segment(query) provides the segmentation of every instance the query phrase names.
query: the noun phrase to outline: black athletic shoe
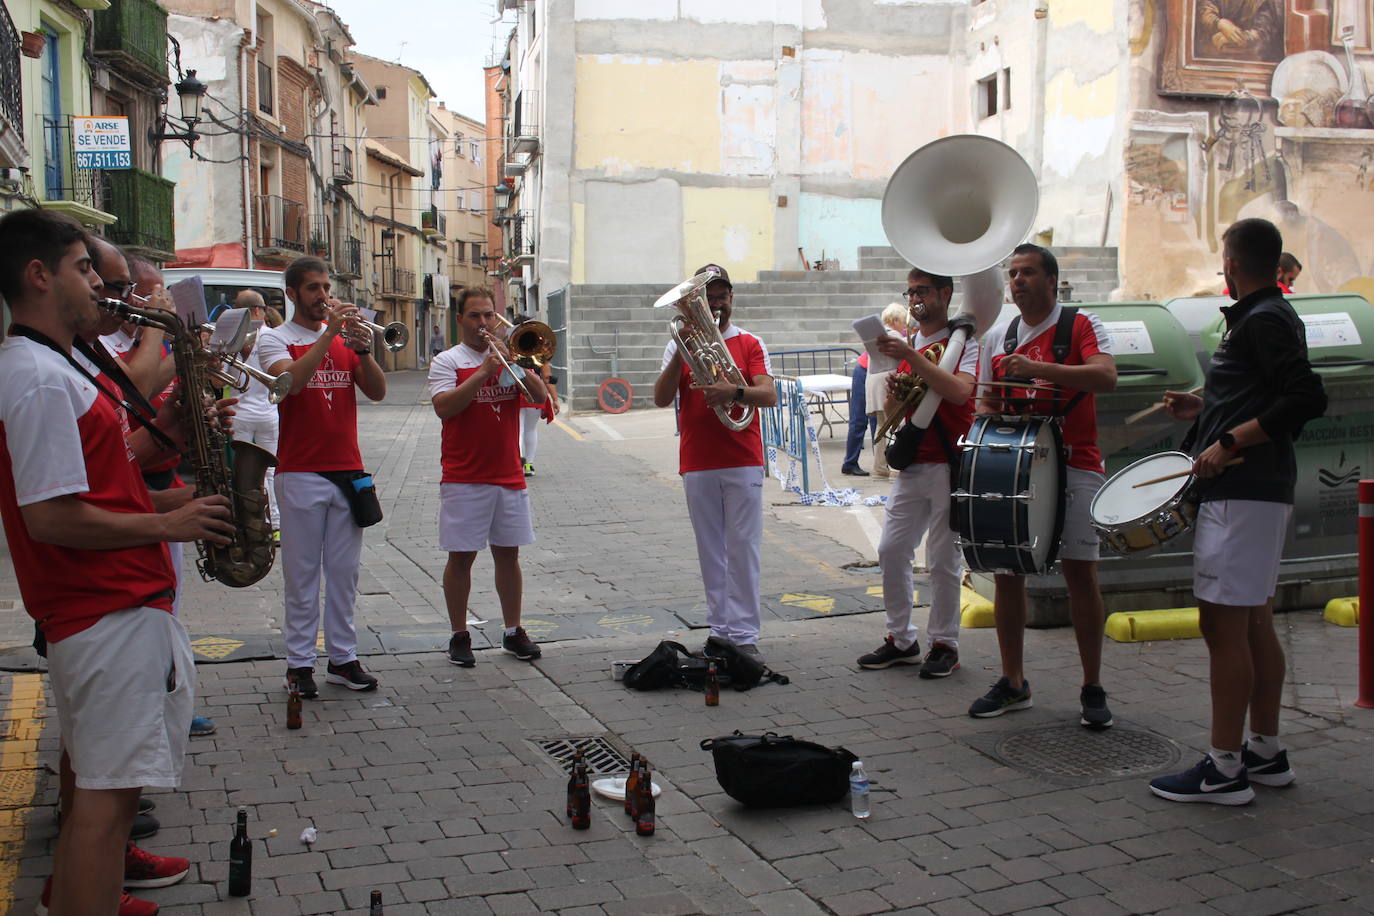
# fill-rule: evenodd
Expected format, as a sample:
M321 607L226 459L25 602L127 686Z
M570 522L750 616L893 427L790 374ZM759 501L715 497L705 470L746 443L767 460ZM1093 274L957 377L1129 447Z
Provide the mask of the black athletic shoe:
M1247 742L1242 748L1242 762L1247 770L1249 782L1271 787L1284 787L1290 785L1295 779L1295 775L1289 764L1286 750L1281 750L1272 758L1264 758L1249 749Z
M896 664L922 665L919 644L915 642L905 650L898 649L892 636L888 634L878 649L860 657L857 661L858 666L865 669L874 670L884 669Z
M138 813L146 813L155 809L156 805L153 799L144 796L139 798L138 809Z
M461 667L470 668L475 666L475 658L472 648L470 633L466 630L459 633L454 633L450 640L448 651L450 663Z
M1103 730L1112 726L1114 721L1111 713L1107 705L1105 690L1098 684L1090 684L1082 687L1080 694L1081 712L1080 724L1085 727L1096 730Z
M376 689L378 682L376 678L366 673L359 661L355 659L343 665L336 665L332 662L327 665L326 682L332 684L341 685L355 691L370 691Z
M991 688L985 696L975 701L969 709L969 716L983 718L999 716L1006 712L1030 708L1033 704L1028 681L1024 679L1020 691L1013 689L1007 677L1001 677Z
M150 814L142 813L136 813L131 827L129 837L130 841L145 839L157 833L160 828L160 822Z
M1254 797L1254 790L1250 787L1246 769L1242 767L1236 777L1227 777L1218 770L1211 756L1207 755L1195 766L1184 772L1154 779L1149 784L1150 791L1157 796L1173 801L1207 803L1232 806L1248 804Z
M960 667L958 652L953 647L940 643L935 643L923 662L919 677L929 679L947 677Z
M510 635L503 635L502 649L514 655L520 660L531 661L538 659L542 656L542 652L538 646L527 634L523 627L517 627L515 633Z
M313 667L299 667L297 668L288 668L285 683L285 688L289 693L294 682L303 699L313 699L318 697L318 689L313 676Z

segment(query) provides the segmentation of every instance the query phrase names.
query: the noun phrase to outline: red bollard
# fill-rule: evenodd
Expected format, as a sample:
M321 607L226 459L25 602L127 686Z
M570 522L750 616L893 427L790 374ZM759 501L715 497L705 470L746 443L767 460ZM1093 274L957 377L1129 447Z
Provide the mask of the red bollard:
M1360 606L1358 643L1359 649L1359 674L1357 707L1374 708L1374 618L1374 578L1374 479L1359 481L1358 496L1359 602Z

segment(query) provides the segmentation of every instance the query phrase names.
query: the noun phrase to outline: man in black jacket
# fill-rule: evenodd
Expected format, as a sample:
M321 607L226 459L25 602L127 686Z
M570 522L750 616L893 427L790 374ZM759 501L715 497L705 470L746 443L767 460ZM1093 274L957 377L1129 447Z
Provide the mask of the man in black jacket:
M1295 779L1277 734L1285 658L1273 626L1272 598L1294 498L1296 465L1293 443L1306 422L1324 414L1326 393L1308 361L1304 325L1274 284L1283 241L1275 225L1259 218L1235 222L1223 236L1223 271L1235 305L1222 309L1227 328L1208 368L1204 397L1167 391L1165 406L1176 419L1197 420L1189 439L1203 448L1194 461L1201 501L1195 528L1194 593L1198 600L1201 629L1209 651L1212 707L1211 751L1198 765L1184 772L1150 782L1152 793L1174 801L1243 805L1255 796L1250 784L1285 786ZM1251 736L1242 742L1248 710Z

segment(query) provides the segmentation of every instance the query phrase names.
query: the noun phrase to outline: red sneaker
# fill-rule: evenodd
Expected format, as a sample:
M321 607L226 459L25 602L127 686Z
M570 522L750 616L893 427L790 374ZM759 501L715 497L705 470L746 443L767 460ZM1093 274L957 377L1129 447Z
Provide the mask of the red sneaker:
M117 916L155 916L159 911L159 906L151 902L132 897L126 893L122 896ZM50 876L44 886L39 905L35 908L37 916L47 916L50 900L52 880Z
M127 844L125 864L124 883L125 888L153 888L169 886L183 880L189 872L190 864L188 859L176 857L164 857L151 854L141 849L131 842Z

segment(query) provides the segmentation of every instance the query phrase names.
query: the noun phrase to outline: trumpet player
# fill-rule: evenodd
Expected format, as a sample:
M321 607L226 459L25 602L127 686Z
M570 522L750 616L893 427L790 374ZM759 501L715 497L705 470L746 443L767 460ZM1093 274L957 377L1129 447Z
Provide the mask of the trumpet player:
M897 664L920 665L921 678L944 678L959 668L960 553L950 522L951 475L959 460L958 443L972 425L974 384L979 350L976 341L968 340L952 373L939 365L939 356L951 333L947 320L954 286L951 278L914 268L908 273L907 305L916 330L910 341L887 335L876 342L883 355L903 361L889 377L884 414L892 416L903 412L908 422L919 401L906 402L898 393L914 384L923 383L928 396L939 396L942 401L916 452L915 460L902 470L892 469L893 481L878 553L882 577L887 633L881 646L857 660L862 669L883 669ZM926 542L926 558L931 582L928 653L922 660L917 628L912 621L913 597L912 555L923 537Z
M316 632L320 622L319 587L322 570L325 587L323 627L328 660L325 681L359 691L374 690L379 682L358 661L354 615L363 536L338 479L364 471L358 444L355 387L372 401L380 401L386 394L386 378L372 354L373 331L357 324L358 308L333 298L327 264L317 257L302 257L290 264L284 274L286 293L296 307L291 322L264 331L258 337L259 362L273 376L289 371L293 380L290 394L280 403L280 443L275 481L281 528L281 553L285 582L284 636L287 655L286 689L296 686L305 699L319 696L314 679Z
M234 436L236 440L256 444L275 455L278 450L280 423L278 408L270 401L268 389L260 380L249 375L247 388L240 395L235 419ZM274 309L268 308L261 294L255 290L245 289L236 295L233 305L234 309L247 309L254 324L261 324L258 333L280 326L283 322ZM265 475L265 485L268 497L270 519L275 536L279 536L280 514L274 490L275 470L269 467ZM261 370L260 349L255 338L244 345L240 355L244 362L253 368Z
M449 553L442 584L453 633L448 650L451 664L470 668L476 664L466 620L472 568L478 552L490 546L495 568L495 584L504 622L502 648L520 660L533 662L542 652L521 625L523 581L519 558L519 547L535 542L525 478L519 459L520 413L525 403L538 408L547 396L540 374L514 364L498 335L493 291L482 287L467 287L460 293L457 305L462 341L434 357L429 375L432 407L443 424L441 454L440 548ZM529 391L529 399L521 398L520 384Z
M760 627L759 582L763 514L762 499L765 474L760 421L757 412L748 426L738 432L724 426L715 409L740 404L761 408L777 404L767 349L758 337L732 325L733 286L724 268L707 264L697 274L712 270L719 275L704 288L708 307L731 358L749 384L742 386L724 379L696 379L673 340L666 346L661 373L655 382L654 403L664 408L679 400L680 468L689 515L693 525L712 635L732 642L743 651L761 659L757 644Z

